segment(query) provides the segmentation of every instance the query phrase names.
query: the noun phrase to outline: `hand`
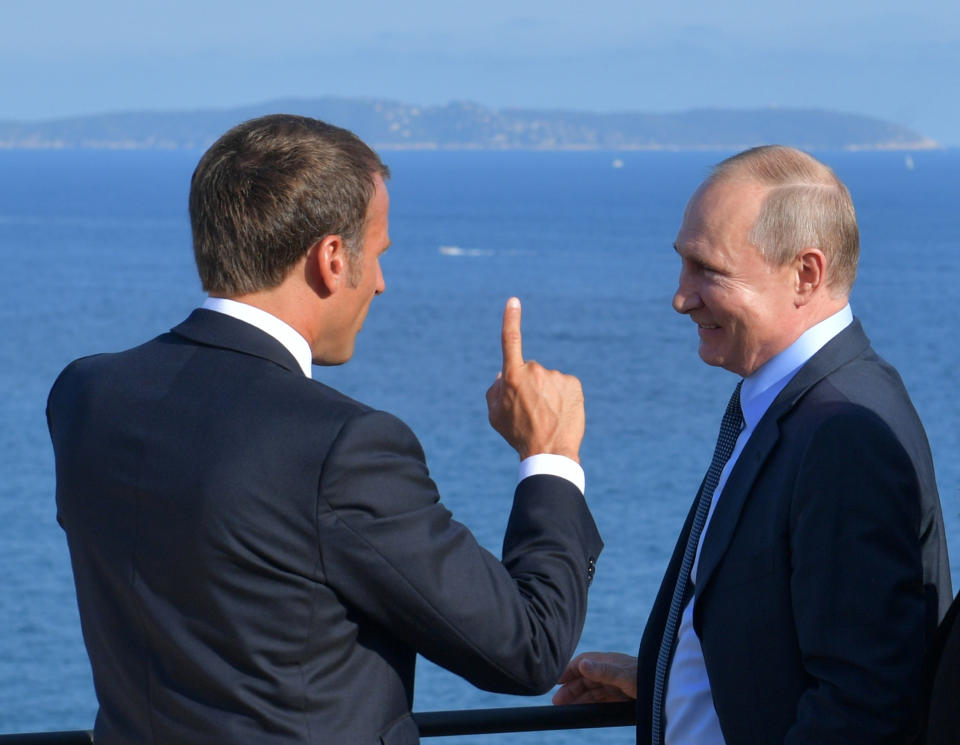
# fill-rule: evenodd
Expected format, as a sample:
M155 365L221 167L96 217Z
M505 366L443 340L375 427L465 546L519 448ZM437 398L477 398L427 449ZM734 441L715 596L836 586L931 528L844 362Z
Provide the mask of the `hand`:
M522 459L538 453L548 453L562 455L579 462L579 449L584 434L585 418L583 394L579 379L555 370L547 370L535 362L522 360L521 307L518 298L509 298L504 312L502 334L502 369L486 394L490 423L519 454Z
M555 705L564 705L635 700L637 696L637 660L634 656L618 653L587 652L577 656L570 662L559 680L561 687L554 695L552 700Z

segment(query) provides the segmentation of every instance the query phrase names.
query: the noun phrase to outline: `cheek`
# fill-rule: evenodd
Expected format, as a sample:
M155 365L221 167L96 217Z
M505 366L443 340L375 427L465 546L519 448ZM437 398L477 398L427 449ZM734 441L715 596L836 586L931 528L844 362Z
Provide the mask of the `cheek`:
M706 308L708 308L717 320L724 319L728 321L734 318L738 315L736 312L737 305L736 298L736 294L721 286L716 284L706 284L700 295L701 300Z

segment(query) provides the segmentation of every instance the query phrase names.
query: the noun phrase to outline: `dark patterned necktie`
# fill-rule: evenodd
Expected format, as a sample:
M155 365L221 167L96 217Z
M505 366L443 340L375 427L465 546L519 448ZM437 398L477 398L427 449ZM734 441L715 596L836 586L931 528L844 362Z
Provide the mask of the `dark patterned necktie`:
M692 587L690 576L700 538L720 475L733 450L743 425L743 420L740 402L741 381L737 386L730 399L722 421L713 457L702 488L674 590L657 660L654 685L652 717L652 745L661 745L663 741L663 708L668 669L672 655L681 614L691 594Z

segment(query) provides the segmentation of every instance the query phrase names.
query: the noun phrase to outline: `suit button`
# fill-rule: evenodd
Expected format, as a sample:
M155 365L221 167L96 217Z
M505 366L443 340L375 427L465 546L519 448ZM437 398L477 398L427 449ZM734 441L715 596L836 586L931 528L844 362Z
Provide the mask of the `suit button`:
M587 580L588 586L591 584L595 574L596 565L596 561L594 557L588 557Z

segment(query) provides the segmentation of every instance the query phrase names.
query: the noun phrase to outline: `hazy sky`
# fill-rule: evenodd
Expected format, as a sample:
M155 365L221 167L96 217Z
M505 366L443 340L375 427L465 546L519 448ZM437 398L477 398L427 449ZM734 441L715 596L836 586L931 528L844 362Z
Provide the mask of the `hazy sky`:
M818 107L877 116L904 124L946 144L960 146L960 2L956 0L808 0L794 4L733 0L650 1L642 0L481 0L469 4L455 0L337 0L263 0L259 2L204 0L140 3L129 0L0 0L0 119L37 119L117 110L224 107L292 96L340 95L387 98L423 105L466 99L494 107L545 107L590 110L672 111L700 107Z

